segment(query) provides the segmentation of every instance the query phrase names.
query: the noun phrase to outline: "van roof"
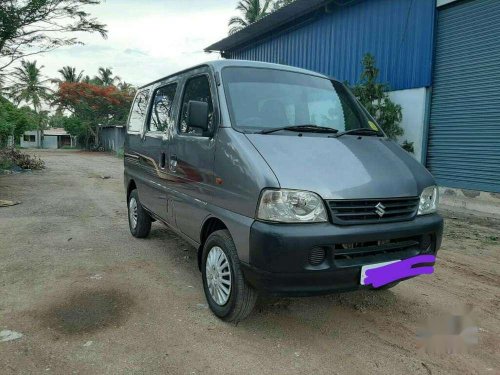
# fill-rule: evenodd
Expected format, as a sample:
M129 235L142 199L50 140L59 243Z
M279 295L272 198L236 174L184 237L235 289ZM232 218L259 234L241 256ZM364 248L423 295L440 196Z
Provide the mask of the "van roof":
M203 63L189 68L166 76L142 86L139 89L145 88L159 82L163 81L167 79L200 67L208 66L219 72L226 67L243 67L264 68L284 70L294 72L312 75L324 78L333 79L317 72L285 65L270 63L254 61L244 60L222 59L220 60L215 60Z

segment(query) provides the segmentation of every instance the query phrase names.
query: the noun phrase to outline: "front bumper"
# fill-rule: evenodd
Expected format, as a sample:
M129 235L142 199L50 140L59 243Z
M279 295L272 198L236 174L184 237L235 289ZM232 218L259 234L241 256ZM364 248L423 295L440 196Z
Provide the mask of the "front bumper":
M273 224L255 221L251 228L249 264L243 263L242 267L246 280L255 288L272 294L285 295L310 295L367 288L360 285L361 267L364 265L409 258L421 254L435 254L441 245L443 226L443 219L437 214L418 217L411 221L365 225L339 226L330 223L318 224ZM310 258L312 249L323 249L323 260L319 264L317 257Z

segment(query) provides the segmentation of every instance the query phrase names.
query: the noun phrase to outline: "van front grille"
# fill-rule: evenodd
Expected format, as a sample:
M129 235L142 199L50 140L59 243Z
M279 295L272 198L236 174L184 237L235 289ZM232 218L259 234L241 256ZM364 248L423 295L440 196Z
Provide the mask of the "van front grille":
M413 219L417 212L419 201L419 197L411 197L407 198L393 198L354 200L331 200L328 202L334 224L347 225L380 223L409 220Z
M389 240L370 241L353 243L338 244L334 245L333 255L333 259L335 266L340 268L371 264L388 261L406 259L418 255L421 251L420 237L413 237L411 238L405 238Z

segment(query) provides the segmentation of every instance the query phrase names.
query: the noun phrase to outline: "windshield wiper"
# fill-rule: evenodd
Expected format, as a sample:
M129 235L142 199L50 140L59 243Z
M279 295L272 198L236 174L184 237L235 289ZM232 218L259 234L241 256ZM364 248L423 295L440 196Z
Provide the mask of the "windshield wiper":
M269 134L280 131L285 130L292 131L305 132L328 133L338 133L338 130L333 128L314 125L312 124L308 124L304 125L289 126L272 129L266 130L262 130L256 134Z
M339 133L333 136L335 138L342 137L340 136L352 134L353 135L372 135L381 136L381 132L380 131L369 128L356 128L358 129L353 129Z

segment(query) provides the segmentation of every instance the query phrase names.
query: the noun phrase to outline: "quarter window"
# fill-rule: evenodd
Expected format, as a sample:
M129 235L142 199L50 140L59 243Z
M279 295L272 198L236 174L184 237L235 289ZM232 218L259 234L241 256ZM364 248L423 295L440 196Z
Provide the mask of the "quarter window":
M150 119L147 130L153 132L160 131L158 132L163 132L171 125L172 119L172 109L176 91L177 87L177 84L172 84L159 88L156 92L153 101Z
M189 79L185 85L184 94L182 102L182 106L179 129L180 133L192 135L203 136L202 129L190 128L187 123L187 108L189 101L200 101L207 102L209 106L209 119L208 132L213 131L213 105L208 77L205 75L200 76Z
M138 93L135 99L131 112L128 128L129 132L141 132L146 116L147 111L147 107L149 96L149 90L145 90Z

